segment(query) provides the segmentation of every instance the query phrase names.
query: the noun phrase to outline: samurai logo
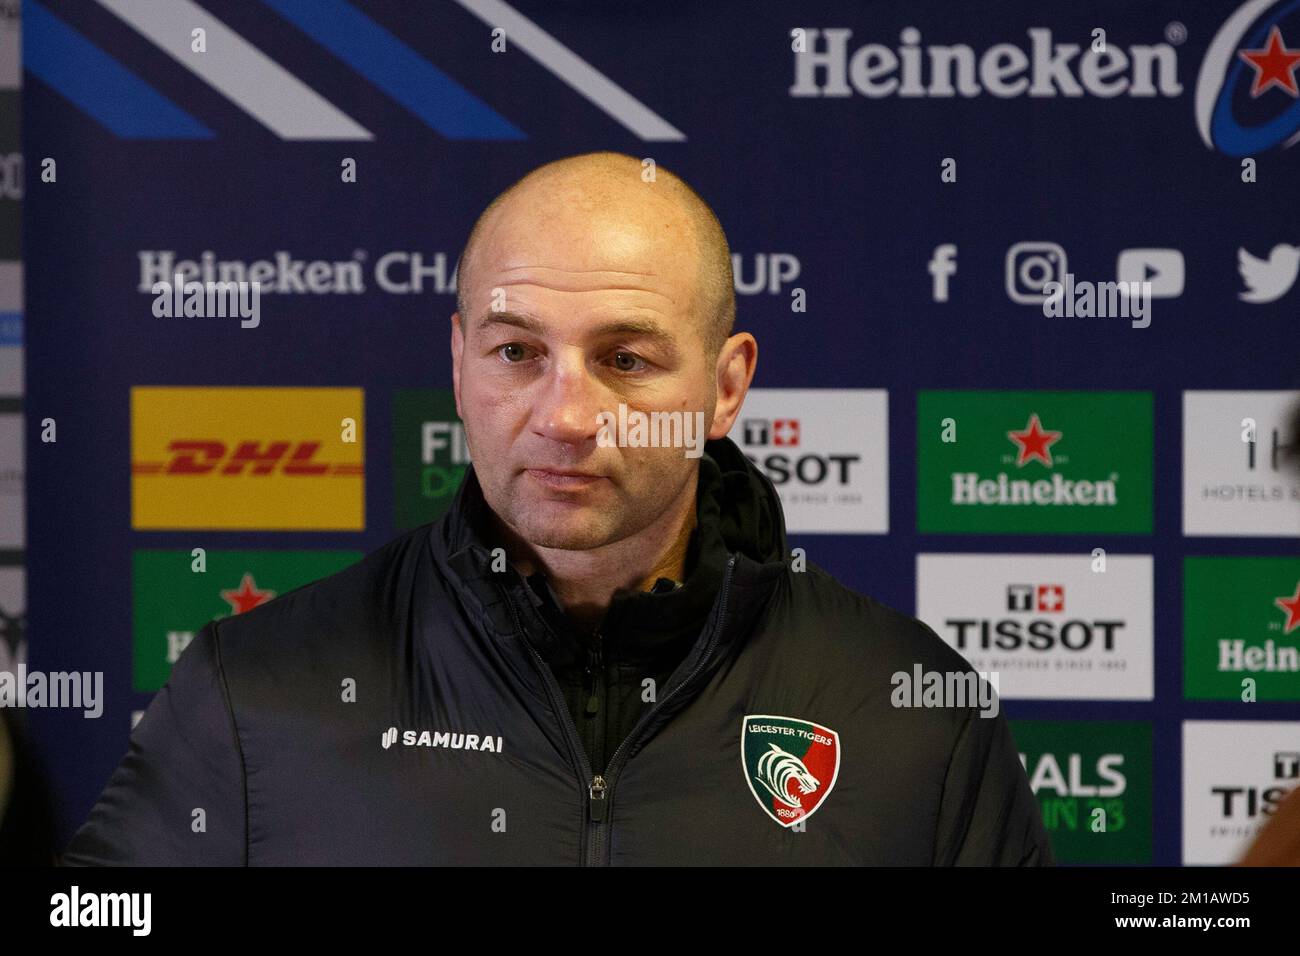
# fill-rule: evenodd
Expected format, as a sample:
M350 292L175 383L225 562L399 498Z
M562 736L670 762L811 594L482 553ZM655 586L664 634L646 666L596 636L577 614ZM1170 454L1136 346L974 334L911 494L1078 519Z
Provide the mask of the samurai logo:
M747 784L759 804L770 817L785 828L812 814L831 792L838 774L840 747L837 733L810 721L775 715L748 715L743 719L741 744L742 762Z

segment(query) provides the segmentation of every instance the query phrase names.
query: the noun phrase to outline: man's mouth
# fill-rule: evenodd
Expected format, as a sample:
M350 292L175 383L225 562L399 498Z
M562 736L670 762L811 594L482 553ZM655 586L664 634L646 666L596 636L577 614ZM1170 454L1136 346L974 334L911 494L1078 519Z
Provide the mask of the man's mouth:
M558 470L529 468L525 470L533 479L551 489L564 490L582 490L604 479L602 475L572 470Z

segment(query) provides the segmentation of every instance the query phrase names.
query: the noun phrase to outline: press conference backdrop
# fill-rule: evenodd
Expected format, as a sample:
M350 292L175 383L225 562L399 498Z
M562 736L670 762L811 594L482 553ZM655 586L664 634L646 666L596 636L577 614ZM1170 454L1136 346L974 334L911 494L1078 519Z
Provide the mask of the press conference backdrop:
M445 510L470 461L450 393L449 327L456 260L473 219L493 196L539 163L584 151L614 149L680 173L716 209L732 247L740 326L759 339L759 372L732 436L778 484L793 546L851 587L921 617L980 670L993 672L1058 856L1064 863L1207 864L1235 860L1300 773L1300 479L1295 471L1300 247L1300 1L651 3L344 0L42 0L23 3L28 521L29 668L104 673L103 715L32 707L24 715L55 779L64 839L85 816L125 749L132 724L199 627L327 574ZM153 287L176 276L260 282L258 317L188 315Z

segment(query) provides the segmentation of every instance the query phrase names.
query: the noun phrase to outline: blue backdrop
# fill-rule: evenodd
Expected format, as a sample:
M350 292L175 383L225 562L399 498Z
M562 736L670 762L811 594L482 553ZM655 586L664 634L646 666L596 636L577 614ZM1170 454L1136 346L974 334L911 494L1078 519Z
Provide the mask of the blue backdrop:
M1295 719L1295 703L1183 700L1181 561L1186 554L1290 556L1294 538L1184 538L1180 522L1183 390L1297 388L1296 293L1266 308L1240 302L1236 251L1297 242L1298 151L1282 144L1300 128L1300 102L1279 86L1251 98L1252 68L1234 55L1200 92L1197 79L1215 36L1243 9L1251 31L1239 45L1262 47L1271 23L1300 45L1299 3L1075 2L662 3L205 0L202 8L236 39L208 27L208 45L247 43L250 59L195 65L188 30L149 36L133 2L30 1L23 4L29 594L31 667L105 672L105 716L88 721L77 711L32 711L27 717L58 791L63 839L82 821L125 748L132 715L149 697L132 689L132 553L144 549L373 549L394 535L393 398L398 389L449 389L451 287L426 274L422 291L388 291L374 278L377 259L393 250L443 258L447 280L470 226L487 201L531 168L557 157L606 148L650 158L685 177L714 208L748 277L765 253L797 258L798 280L738 298L738 325L759 339L758 388L887 388L889 396L889 533L791 536L846 585L913 612L917 552L1112 550L1153 555L1156 632L1154 701L1008 701L1012 719L1148 721L1153 741L1152 863L1180 863L1181 722L1191 719ZM923 389L1147 390L1155 398L1153 535L924 535L917 532L916 394ZM150 531L131 526L131 387L140 385L361 387L366 392L364 531ZM260 327L243 330L234 319L157 319L141 286L141 251L252 262L287 250L295 259L362 262L366 291L265 295ZM1155 301L1149 329L1115 318L1051 319L1008 298L1003 274L1008 248L1025 239L1060 243L1076 276L1114 278L1116 253L1125 248L1180 248L1187 268L1182 296ZM908 57L933 45L971 47L977 62L998 43L1035 58L1033 29L1087 50L1097 28L1129 58L1121 90L1082 70L1077 56L1059 74L1018 71L1051 95L1014 91L980 68L967 95L941 96L925 74L917 96L898 92ZM815 68L814 95L796 95L798 27L815 52L829 50L827 30L846 29L845 62ZM1166 47L1175 83L1142 96L1133 46ZM947 302L937 302L927 264L945 242L960 250ZM1208 143L1197 124L1197 102L1227 102ZM1233 127L1280 123L1255 143ZM1256 182L1242 182L1242 145L1257 162ZM790 310L791 286L806 290L807 311ZM57 421L57 443L40 441L45 418ZM341 181L342 160L356 160L356 183ZM505 27L506 51L493 52L493 25ZM956 159L957 182L943 182L941 162ZM56 160L57 181L41 182L45 157Z

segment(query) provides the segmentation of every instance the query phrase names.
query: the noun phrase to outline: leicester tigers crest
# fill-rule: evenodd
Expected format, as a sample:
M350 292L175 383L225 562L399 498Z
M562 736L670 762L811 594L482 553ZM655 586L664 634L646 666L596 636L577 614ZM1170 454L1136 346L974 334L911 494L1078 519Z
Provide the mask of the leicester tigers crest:
M749 715L743 718L741 742L742 763L747 783L758 803L771 818L783 826L788 827L809 816L821 805L833 788L839 770L840 747L837 733L813 722L796 718L768 715Z

